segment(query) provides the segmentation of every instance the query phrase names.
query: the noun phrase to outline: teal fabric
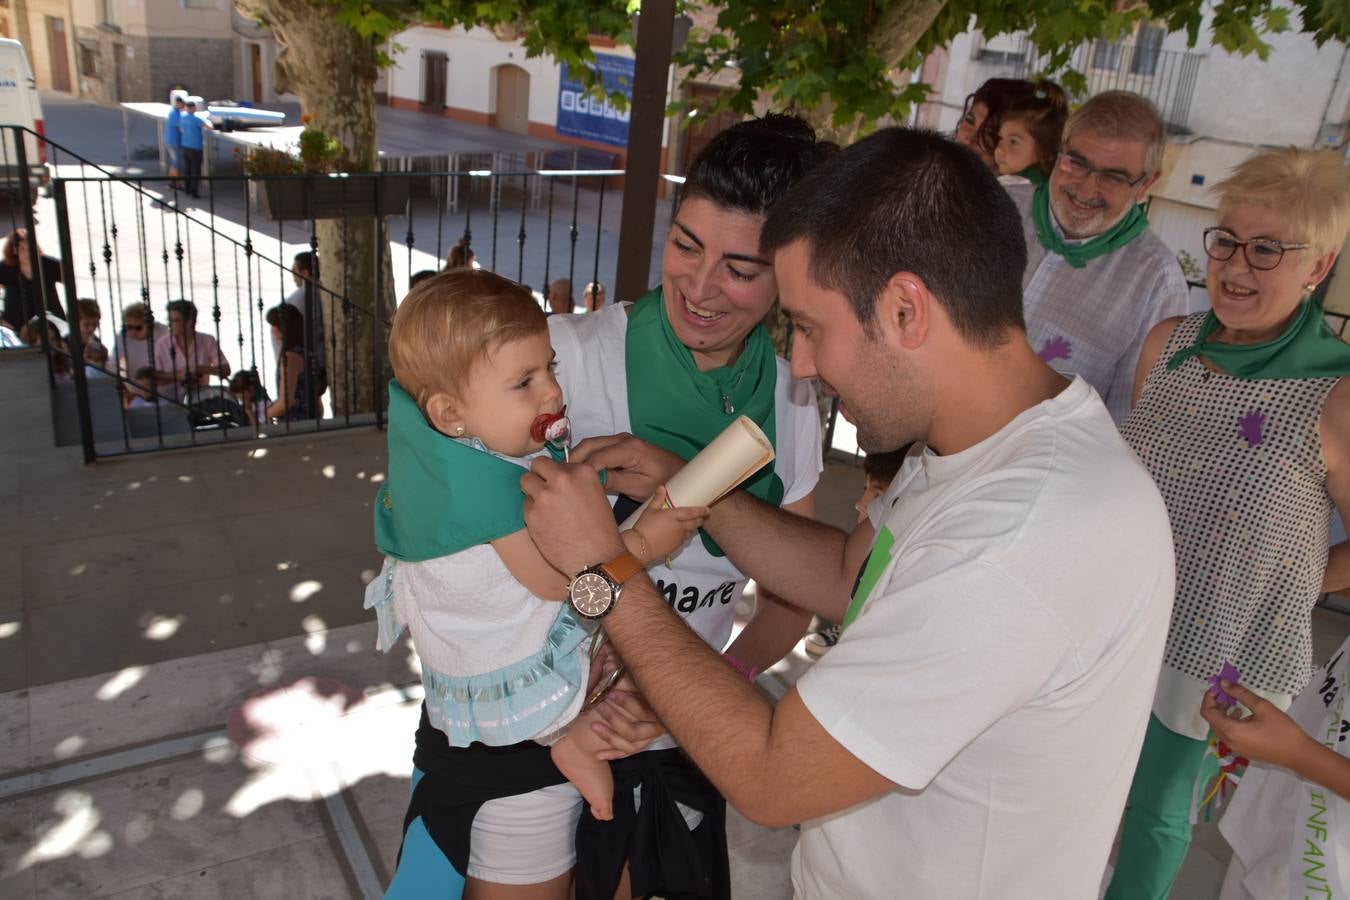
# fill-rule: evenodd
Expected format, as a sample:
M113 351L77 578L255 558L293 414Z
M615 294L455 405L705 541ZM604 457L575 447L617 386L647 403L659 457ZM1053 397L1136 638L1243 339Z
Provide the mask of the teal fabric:
M374 510L375 543L383 554L404 561L421 561L444 556L518 532L524 528L523 499L519 483L523 472L521 466L443 435L430 426L410 396L392 379L389 386L388 473L378 492Z
M689 461L742 414L757 423L771 443L776 443L776 392L777 364L771 338L761 324L748 334L744 349L732 365L704 371L699 370L689 349L680 342L667 317L661 289L656 288L635 302L630 312L626 329L625 351L630 427L633 434ZM766 465L742 485L747 492L772 505L781 505L785 488L773 465ZM725 555L705 532L700 533L704 544L713 556Z
M432 725L444 732L452 747L467 747L476 740L490 746L507 746L544 735L561 727L558 720L568 709L572 700L585 691L587 671L582 665L580 645L590 634L564 602L542 648L527 658L485 673L459 677L446 675L422 663L422 678L425 688L425 702Z
M1105 900L1166 900L1190 846L1192 833L1190 815L1197 779L1205 786L1218 774L1218 760L1207 752L1208 743L1185 737L1169 730L1151 714L1141 754L1129 795L1118 859Z
M398 867L384 896L385 900L461 900L465 885L465 877L457 872L436 844L420 816L410 823L405 832ZM410 787L410 797L424 774L414 767Z

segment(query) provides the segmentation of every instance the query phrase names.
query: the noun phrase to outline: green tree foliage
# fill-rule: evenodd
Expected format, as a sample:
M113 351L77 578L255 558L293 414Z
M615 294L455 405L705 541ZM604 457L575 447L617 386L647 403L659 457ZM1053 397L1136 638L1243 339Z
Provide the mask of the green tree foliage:
M749 114L760 97L769 97L777 108L794 108L837 136L851 138L885 115L900 117L927 93L925 85L896 84L895 74L918 66L926 55L972 27L987 37L1022 31L1044 56L1047 72L1060 71L1075 48L1092 39L1120 39L1144 21L1159 22L1169 31L1184 32L1193 46L1206 26L1213 44L1228 51L1266 58L1269 48L1264 36L1300 27L1320 44L1350 37L1350 0L1216 0L1126 0L1112 3L1101 0L730 0L719 8L716 31L694 33L678 58L695 78L733 69L740 73L736 89L725 101L735 110ZM1071 73L1065 83L1072 91L1083 86Z

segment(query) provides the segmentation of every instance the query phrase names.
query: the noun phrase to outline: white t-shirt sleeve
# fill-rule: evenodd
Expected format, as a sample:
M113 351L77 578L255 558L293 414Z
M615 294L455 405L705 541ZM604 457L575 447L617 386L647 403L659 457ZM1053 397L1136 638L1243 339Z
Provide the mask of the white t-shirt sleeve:
M969 560L943 547L907 552L902 562L908 571L897 573L880 595L873 596L830 653L807 672L796 686L807 708L827 732L857 758L894 783L920 791L975 738L1038 695L1067 666L1070 679L1075 662L1071 642L1058 621L1006 573L986 562Z
M779 361L779 376L786 379L785 402L780 403L775 417L788 420L776 422L777 440L777 452L787 451L778 472L784 483L783 506L794 503L813 493L823 469L821 427L815 392L811 382L792 378L784 371L785 366Z

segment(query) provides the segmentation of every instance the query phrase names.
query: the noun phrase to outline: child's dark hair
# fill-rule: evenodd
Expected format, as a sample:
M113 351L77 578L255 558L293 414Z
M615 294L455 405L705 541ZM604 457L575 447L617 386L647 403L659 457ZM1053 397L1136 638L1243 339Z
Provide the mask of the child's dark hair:
M1035 142L1037 162L1047 174L1053 170L1062 140L1063 129L1069 113L1067 93L1059 85L1052 81L1041 79L1036 82L1034 93L1013 103L1003 115L1001 124L1014 121L1021 123Z
M991 78L985 82L973 93L966 98L962 113L962 120L971 111L976 103L984 104L986 115L973 139L987 154L992 155L998 143L999 129L1007 110L1017 102L1033 94L1035 87L1031 82L1022 79L1002 78Z
M904 460L913 444L909 443L894 451L882 453L868 453L863 460L863 466L864 474L867 480L889 484L898 473Z

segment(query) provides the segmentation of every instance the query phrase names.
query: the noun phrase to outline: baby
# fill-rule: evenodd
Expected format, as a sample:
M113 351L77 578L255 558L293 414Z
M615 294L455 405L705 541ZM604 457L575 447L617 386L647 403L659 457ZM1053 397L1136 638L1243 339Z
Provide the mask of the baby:
M532 458L546 452L562 459L566 452L566 422L545 315L526 288L485 270L461 268L421 282L400 305L390 333L390 358L396 380L389 385L389 476L376 500L376 542L388 559L367 593L366 605L377 609L381 649L389 650L406 624L421 659L428 718L458 748L476 741L499 747L531 739L547 745L559 770L579 789L597 819L612 819L613 782L608 764L595 755L610 748L590 728L595 713L582 712L589 668L590 634L566 601L568 578L544 561L524 527L520 477ZM663 509L657 502L623 538L628 550L645 565L677 550L701 525L699 511Z

